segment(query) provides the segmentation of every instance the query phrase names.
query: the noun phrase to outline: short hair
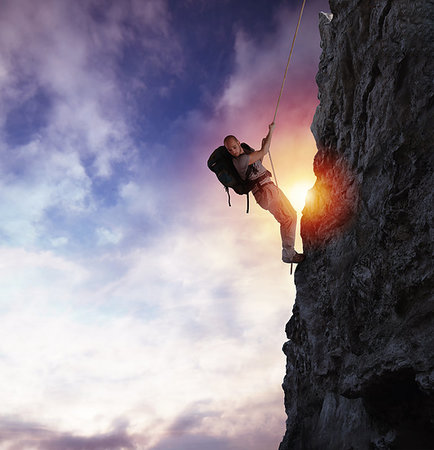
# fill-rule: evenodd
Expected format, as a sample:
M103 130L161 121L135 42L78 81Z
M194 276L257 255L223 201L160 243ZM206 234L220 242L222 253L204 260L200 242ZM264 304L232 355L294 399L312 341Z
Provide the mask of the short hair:
M239 140L233 135L229 135L225 137L223 141L224 146L226 146L226 144L229 139L233 139L237 141Z

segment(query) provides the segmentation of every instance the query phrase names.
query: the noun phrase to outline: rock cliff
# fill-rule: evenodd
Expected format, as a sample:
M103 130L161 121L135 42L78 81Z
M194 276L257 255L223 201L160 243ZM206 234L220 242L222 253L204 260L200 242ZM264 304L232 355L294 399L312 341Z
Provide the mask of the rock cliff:
M317 180L308 197L302 218L301 231L306 259L297 269L295 275L297 294L292 316L286 328L288 340L284 346L287 362L287 372L284 380L285 406L288 417L287 430L279 450L300 449L434 449L434 357L432 236L434 119L433 114L434 46L434 2L430 0L330 0L331 14L319 14L322 52L317 79L320 102L311 127L319 149L313 162Z

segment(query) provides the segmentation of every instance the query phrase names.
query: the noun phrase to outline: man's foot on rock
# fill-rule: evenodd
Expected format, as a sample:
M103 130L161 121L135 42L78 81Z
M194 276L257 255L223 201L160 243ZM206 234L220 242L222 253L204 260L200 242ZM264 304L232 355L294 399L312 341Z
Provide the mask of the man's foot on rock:
M297 252L294 250L288 250L284 248L282 251L282 261L286 263L299 263L303 261L305 259L305 255Z

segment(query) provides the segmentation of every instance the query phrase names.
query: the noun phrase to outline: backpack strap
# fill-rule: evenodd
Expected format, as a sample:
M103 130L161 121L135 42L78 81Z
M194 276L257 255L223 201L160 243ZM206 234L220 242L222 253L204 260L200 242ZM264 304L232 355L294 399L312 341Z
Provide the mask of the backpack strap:
M227 194L228 198L228 204L230 208L231 206L230 195L229 188L225 186L225 190ZM246 202L247 204L246 209L246 213L249 213L249 193L250 192L246 193Z
M230 195L229 188L226 186L224 187L228 197L228 204L230 208L231 206Z
M249 155L249 154L254 152L255 150L247 144L245 143L241 143L241 146L245 154ZM249 164L246 173L246 180L248 180L251 173L252 173L253 169L253 165L251 164L250 166Z

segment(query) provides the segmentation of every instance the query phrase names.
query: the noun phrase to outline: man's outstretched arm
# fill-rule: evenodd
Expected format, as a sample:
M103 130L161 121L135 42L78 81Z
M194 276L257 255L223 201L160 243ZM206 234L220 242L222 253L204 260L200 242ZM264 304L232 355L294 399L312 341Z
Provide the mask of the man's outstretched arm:
M261 149L259 150L249 154L249 158L248 165L252 164L257 161L260 160L262 161L263 157L269 152L269 150L271 143L271 139L275 124L274 125L274 122L269 125L269 131L267 135L262 141Z

